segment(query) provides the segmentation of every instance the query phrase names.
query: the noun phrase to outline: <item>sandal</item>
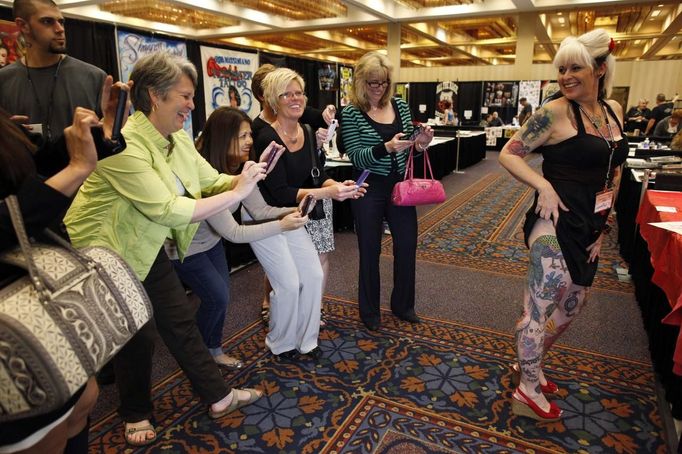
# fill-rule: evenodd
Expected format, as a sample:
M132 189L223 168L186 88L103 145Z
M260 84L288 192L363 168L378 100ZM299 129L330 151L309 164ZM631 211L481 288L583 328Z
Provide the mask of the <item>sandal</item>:
M222 417L238 409L253 403L262 397L261 391L255 389L249 388L245 388L241 390L249 392L249 398L245 400L239 400L238 395L237 388L233 392L233 397L231 403L223 410L215 412L209 406L209 417L213 419L217 419Z
M320 327L323 327L327 325L325 310L321 309L320 314Z
M554 382L546 378L547 383L545 385L541 384L540 385L541 392L546 395L550 395L557 394L559 390L558 385ZM520 371L517 364L513 364L511 367L512 373L511 381L514 386L518 387L520 383L521 375Z
M138 427L128 427L129 423L124 423L124 436L127 443L132 446L146 446L156 441L157 435L156 429L150 423L146 425ZM152 438L147 437L140 441L134 441L132 436L141 432L148 432L153 432Z
M229 369L240 369L244 366L242 361L236 358L223 354L222 355L214 356L213 358L216 363L220 366Z
M522 392L520 388L517 388L512 396L512 413L518 416L524 416L543 422L547 422L558 421L563 415L563 410L560 409L555 402L549 402L550 406L547 411L543 410L530 398Z
M270 310L269 306L265 306L263 305L261 309L261 319L266 328L269 326L269 316Z

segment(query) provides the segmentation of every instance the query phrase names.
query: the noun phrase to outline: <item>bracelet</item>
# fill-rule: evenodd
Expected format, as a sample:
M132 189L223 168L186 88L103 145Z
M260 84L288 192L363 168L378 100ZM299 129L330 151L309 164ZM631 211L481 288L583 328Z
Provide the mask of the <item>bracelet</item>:
M428 150L429 148L429 146L428 145L424 147L419 143L416 143L416 147L418 151L424 152Z

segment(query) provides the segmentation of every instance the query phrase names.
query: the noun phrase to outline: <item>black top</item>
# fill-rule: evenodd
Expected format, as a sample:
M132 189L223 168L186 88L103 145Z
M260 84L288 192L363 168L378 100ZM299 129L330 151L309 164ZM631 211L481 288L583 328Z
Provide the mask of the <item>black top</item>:
M586 133L582 117L578 105L571 100L571 104L578 128L578 134L557 144L541 146L537 150L542 153L544 160L542 166L543 175L551 184L569 211L560 210L556 230L557 238L572 279L575 284L583 286L591 286L596 273L598 260L588 264L589 252L585 249L597 240L606 222L608 213L594 213L596 194L604 189L611 149L603 138ZM616 148L612 157L610 177L612 183L614 169L625 161L629 152L627 140L623 135L622 126L608 104L603 103L612 118L616 119L616 124L623 138L616 142ZM536 192L533 205L526 214L524 232L526 245L534 224L540 217L535 212L537 204L538 193Z
M38 178L34 176L28 178L22 185L17 194L18 201L22 212L27 233L31 236L41 231L56 219L60 217L70 204L70 199L44 183ZM55 421L68 411L80 397L85 388L80 388L61 408L42 415L18 420L0 425L0 446L16 443L42 428ZM0 251L4 251L17 245L17 241L11 221L8 209L4 202L0 202ZM0 265L0 281L10 278L16 269Z
M647 119L649 119L651 115L651 109L645 107L644 109L640 109L637 105L629 109L626 115L626 120L627 120L631 118L641 116Z
M304 126L304 144L300 150L293 152L287 148L265 180L259 182L259 187L266 202L272 206L286 207L297 206L296 196L300 188L314 188L311 172L313 165L310 149L311 139ZM272 126L266 125L260 131L253 147L258 158L273 139L276 143L286 146ZM319 182L323 182L329 178L324 171L324 166L321 162L319 169L321 173ZM316 150L316 144L312 144Z
M656 124L666 117L672 114L673 106L673 102L663 103L656 106L652 109L651 114L651 118L655 120L655 122L652 128L655 128ZM653 129L651 131L653 134Z

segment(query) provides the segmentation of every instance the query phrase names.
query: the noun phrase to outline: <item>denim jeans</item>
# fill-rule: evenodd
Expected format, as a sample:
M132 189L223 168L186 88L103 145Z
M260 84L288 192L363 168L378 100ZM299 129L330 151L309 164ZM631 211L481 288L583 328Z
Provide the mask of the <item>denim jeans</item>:
M196 314L197 325L206 345L212 353L221 347L223 328L227 309L230 299L229 270L222 241L219 241L216 245L207 251L186 257L183 262L172 260L173 265L180 279L200 298L201 302Z

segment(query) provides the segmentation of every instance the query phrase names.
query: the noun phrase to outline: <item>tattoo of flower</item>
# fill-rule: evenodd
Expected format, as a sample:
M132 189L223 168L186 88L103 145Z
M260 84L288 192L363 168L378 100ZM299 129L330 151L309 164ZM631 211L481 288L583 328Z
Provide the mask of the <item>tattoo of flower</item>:
M507 150L510 154L515 155L520 157L524 157L531 152L530 148L521 141L517 139L512 138L509 142L507 146Z

